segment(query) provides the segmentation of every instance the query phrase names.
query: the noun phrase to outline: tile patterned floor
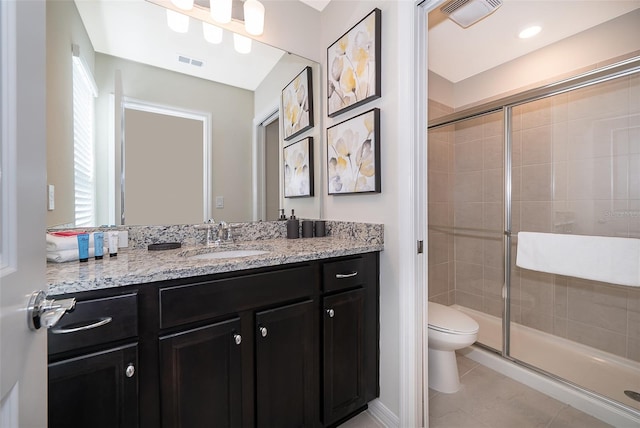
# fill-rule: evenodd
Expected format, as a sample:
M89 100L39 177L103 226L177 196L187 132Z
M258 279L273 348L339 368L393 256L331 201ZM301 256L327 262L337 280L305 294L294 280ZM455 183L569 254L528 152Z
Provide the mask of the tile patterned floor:
M430 413L429 428L603 428L609 425L584 413L500 374L465 357L458 355L458 364L462 385L461 390L454 394L443 394L429 389L429 407ZM365 412L344 423L339 428L383 428L382 424Z

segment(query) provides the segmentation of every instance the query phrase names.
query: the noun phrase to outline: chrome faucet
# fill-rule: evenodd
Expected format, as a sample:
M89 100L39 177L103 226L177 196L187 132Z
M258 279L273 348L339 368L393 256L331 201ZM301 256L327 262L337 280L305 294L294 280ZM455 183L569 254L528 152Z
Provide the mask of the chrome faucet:
M216 243L221 244L219 243L231 241L232 240L231 231L231 227L224 221L220 221L218 225L217 234L217 238Z

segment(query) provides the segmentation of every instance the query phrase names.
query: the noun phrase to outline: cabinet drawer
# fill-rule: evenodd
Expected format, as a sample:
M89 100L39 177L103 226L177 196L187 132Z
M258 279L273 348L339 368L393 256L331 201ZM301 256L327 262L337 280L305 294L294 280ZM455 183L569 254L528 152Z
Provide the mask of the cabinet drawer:
M366 278L365 270L366 264L364 257L358 257L351 259L325 263L323 266L323 290L327 292L351 288L364 285Z
M64 315L56 326L48 331L48 354L54 354L138 336L137 293L83 301L78 301L74 310Z
M160 328L163 329L232 314L245 310L311 296L316 283L313 277L313 270L311 266L293 268L226 279L216 280L195 284L163 288L159 293L160 319Z

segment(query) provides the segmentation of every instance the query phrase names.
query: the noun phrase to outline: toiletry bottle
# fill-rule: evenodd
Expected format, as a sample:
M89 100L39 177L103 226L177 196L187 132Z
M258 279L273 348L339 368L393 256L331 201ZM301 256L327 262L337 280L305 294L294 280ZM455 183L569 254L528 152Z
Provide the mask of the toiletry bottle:
M284 209L280 209L280 215L279 220L283 221L286 220L287 220L285 213L285 210Z
M109 239L108 243L109 253L110 257L117 257L119 232L117 231L110 231L108 234L108 239Z
M293 208L291 212L291 216L287 221L287 238L292 239L300 238L299 237L299 222L297 218L295 216Z
M103 248L104 236L103 232L95 232L94 235L94 254L95 260L99 260L103 258Z
M79 262L87 262L89 257L89 234L85 233L77 234Z

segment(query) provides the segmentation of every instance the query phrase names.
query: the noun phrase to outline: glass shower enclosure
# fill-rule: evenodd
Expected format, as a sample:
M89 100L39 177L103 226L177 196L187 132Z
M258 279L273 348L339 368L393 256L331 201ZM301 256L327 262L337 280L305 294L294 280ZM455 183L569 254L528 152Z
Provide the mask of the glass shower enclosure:
M635 415L640 415L640 372L640 288L525 269L517 266L518 232L532 232L640 239L640 58L635 58L585 75L515 95L458 113L430 100L430 112L440 118L431 121L428 132L428 202L429 300L454 306L476 319L480 323L479 343L513 361L593 395Z

